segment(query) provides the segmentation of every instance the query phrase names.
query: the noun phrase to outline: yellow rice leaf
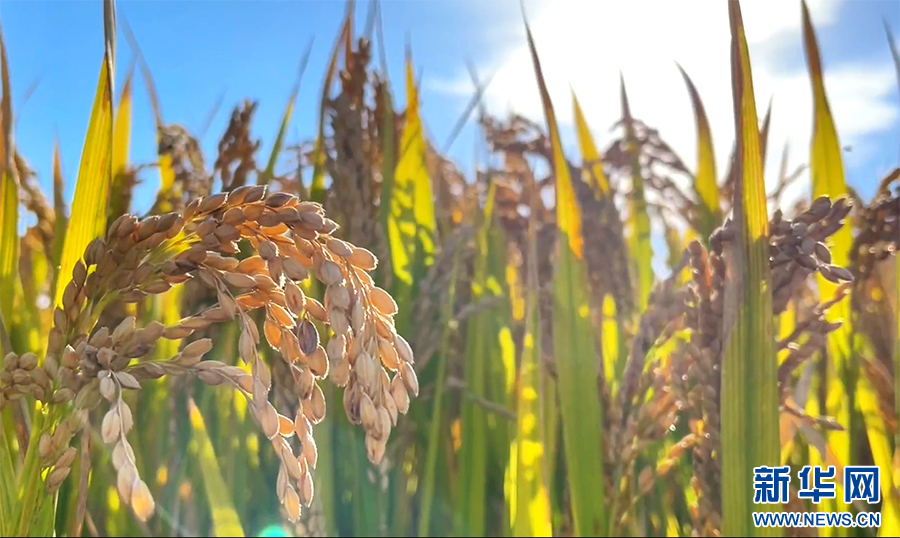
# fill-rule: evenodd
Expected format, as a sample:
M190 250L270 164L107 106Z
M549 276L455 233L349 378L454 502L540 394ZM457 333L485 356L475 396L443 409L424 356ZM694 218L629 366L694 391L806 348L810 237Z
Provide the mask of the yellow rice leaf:
M11 331L14 292L18 274L18 190L14 167L12 137L13 120L12 115L12 99L6 48L2 33L0 33L0 78L2 97L0 104L0 122L0 172L0 289L4 290L0 295L0 315L7 331Z
M719 191L716 176L714 150L710 127L702 101L696 87L682 67L678 65L689 91L696 119L697 141L697 150L698 160L694 183L694 190L700 202L701 213L697 219L697 228L704 242L708 241L708 237L719 223L721 219Z
M126 212L130 209L125 205L130 197L123 196L124 190L132 187L127 184L127 171L129 156L132 125L132 110L133 106L132 87L132 71L129 69L115 115L113 138L112 171L113 182L111 188L110 206L111 213L109 218L113 219Z
M510 504L510 518L513 536L552 536L549 493L545 479L545 467L549 464L544 438L541 402L547 395L541 393L540 344L540 314L537 305L537 272L535 223L533 217L529 221L525 310L525 332L518 376L516 436L511 444L510 461L512 480L515 485Z
M852 445L850 431L855 431L851 413L856 405L865 406L874 396L852 357L855 345L850 299L846 298L830 308L826 315L828 321L844 320L842 326L828 335L828 349L829 369L827 376L826 414L835 418L846 430L841 432L829 431L826 437L839 462L844 465L852 464ZM802 12L804 45L812 86L814 106L814 126L810 160L813 199L827 194L834 200L847 194L839 139L835 127L824 85L822 66L815 33L806 3L801 2ZM890 451L883 449L890 441L876 413L864 413L863 417L875 461L881 468L882 476L890 476ZM851 219L846 219L843 226L831 236L828 245L832 253L832 264L847 268L853 240ZM883 514L882 533L886 525L890 528L896 526L900 503L892 494L885 497L887 505ZM832 298L837 285L818 275L819 294L822 299ZM819 505L818 510L832 511L841 509L835 501ZM854 391L847 384L858 378L855 396L860 401L854 402ZM842 491L838 486L838 497Z
M57 306L61 304L63 293L71 278L73 268L90 242L105 233L110 188L112 180L113 130L113 109L114 49L112 49L114 22L106 25L106 38L107 46L101 66L97 89L89 122L78 173L71 213L62 254L54 301Z
M553 328L558 390L574 535L579 536L603 536L609 532L604 496L597 494L599 484L603 484L604 475L599 454L603 454L602 413L597 392L596 381L599 375L596 350L585 290L587 286L582 256L583 237L581 233L580 210L576 200L567 162L564 156L556 119L530 29L526 23L528 42L541 97L551 145L556 183L556 204L557 224L559 231L557 273L554 283L554 307Z
M426 147L418 104L418 93L415 83L411 56L407 55L405 71L407 106L406 111L406 122L400 139L399 154L393 180L387 223L393 273L398 285L404 289L397 288L400 303L404 302L403 293L410 293L422 270L431 264L434 252L435 214L431 182L426 164Z
M576 127L582 158L582 167L585 180L595 191L595 196L600 197L609 193L609 183L603 169L600 156L574 91L572 91L573 105Z
M877 397L866 376L861 374L857 388L856 398L859 409L863 416L866 427L866 431L874 462L881 468L880 481L882 492L881 497L883 501L881 512L882 520L878 532L878 536L900 536L900 513L896 493L898 486L895 482L892 467L891 435L883 421Z
M414 208L414 215L417 227L417 254L421 259L417 261L419 268L430 265L434 250L434 235L436 228L434 201L431 182L426 163L426 145L423 126L419 111L418 90L415 83L411 56L408 56L406 64L406 93L407 99L406 122L401 139L399 160L395 180L402 180L403 175L408 173L413 184Z
M738 0L730 0L731 55L736 143L735 162L734 217L737 228L734 241L727 244L732 276L726 281L723 318L725 355L722 371L722 410L721 417L723 535L766 536L782 534L778 528L756 528L752 523L751 512L780 510L780 505L757 505L753 503L753 468L760 465L777 466L780 460L777 360L774 345L774 329L768 255L768 219L758 125L749 54Z
M124 85L115 117L112 163L112 169L114 177L123 172L128 164L130 146L131 126L133 102L132 93L132 74L129 72Z

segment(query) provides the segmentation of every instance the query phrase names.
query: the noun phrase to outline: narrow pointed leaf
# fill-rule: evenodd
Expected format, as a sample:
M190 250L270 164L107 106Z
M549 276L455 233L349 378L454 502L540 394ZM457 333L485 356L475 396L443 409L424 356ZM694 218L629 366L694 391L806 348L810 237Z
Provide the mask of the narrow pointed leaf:
M894 385L896 420L900 421L900 256L895 256L895 264L897 270L895 276L896 287L895 308L894 314L896 323L896 329L894 347ZM890 47L895 68L898 86L898 90L900 90L900 52L898 50L896 41L886 21L884 22L885 28ZM900 427L895 437L895 450L900 451ZM900 484L896 485L900 490Z
M61 259L64 242L69 220L67 207L64 198L64 179L62 174L60 149L58 139L55 139L52 160L53 192L54 199L55 227L53 259L51 260L51 264L53 272L53 279L54 287L58 276L58 270Z
M557 272L554 283L554 309L553 330L564 447L574 532L575 536L602 536L608 532L607 517L604 496L597 493L602 490L604 478L600 455L604 453L601 429L602 413L597 392L598 364L587 298L583 290L587 289L582 253L583 239L581 232L580 210L575 197L567 162L563 153L557 123L531 32L526 22L528 42L541 97L553 155L553 167L556 183L556 202L557 224L559 230Z
M774 346L774 326L768 255L768 217L750 60L738 0L729 0L729 14L731 29L731 57L736 139L734 200L735 238L727 244L726 254L731 273L725 288L723 321L725 352L722 374L722 410L721 417L723 535L764 536L782 534L778 528L757 528L752 524L751 511L779 511L780 505L753 503L753 468L759 466L778 466L780 459L778 416L777 358Z
M404 304L410 297L425 268L431 265L434 253L435 213L431 182L426 163L426 148L422 123L419 115L418 92L415 83L411 56L406 57L406 93L407 99L406 122L401 135L390 200L387 232L396 292L394 296L399 303ZM400 332L405 333L409 311L397 313L396 323Z
M550 501L545 474L546 458L543 425L539 417L541 413L541 398L547 395L541 394L540 345L540 315L537 305L537 287L535 218L529 220L525 312L525 333L522 346L517 397L517 429L511 451L511 464L515 481L515 497L511 507L512 535L517 537L528 536L552 536L552 523L550 517ZM575 100L576 117L581 113Z
M129 210L128 204L131 198L130 190L134 187L134 178L129 176L127 168L129 158L132 123L132 110L133 106L132 87L132 71L129 70L116 111L115 116L113 139L112 170L113 183L111 189L111 203L110 218L115 219Z
M697 155L698 161L694 181L694 190L700 203L696 226L701 237L705 242L722 218L719 203L719 191L716 174L714 150L711 132L705 109L697 89L683 68L678 65L689 91L696 119L697 145Z
M853 357L864 345L855 334L849 297L827 310L826 319L831 322L843 320L842 326L828 335L828 359L834 370L828 372L827 383L826 414L835 418L846 430L842 432L829 431L827 437L829 445L842 465L860 463L853 460L851 432L859 431L854 423L854 409L857 405L864 409L863 420L875 463L880 466L882 476L891 477L892 467L889 436L875 411L875 396ZM814 108L814 124L810 163L813 199L826 194L834 200L847 194L840 144L824 85L824 75L815 32L806 3L802 1L802 10L804 46L812 85ZM853 241L851 219L847 218L840 229L830 237L831 263L847 268ZM891 480L882 479L885 506L880 533L891 535L900 529L900 501L893 492ZM818 275L819 296L824 299L832 297L837 286ZM835 502L831 508L819 506L819 510L840 510Z
M97 89L85 139L77 179L71 213L62 253L54 303L60 306L65 288L71 279L73 268L90 242L105 233L110 188L112 181L113 123L114 38L110 33L114 31L114 22L107 20L106 48L101 66ZM104 9L105 14L113 10ZM109 15L105 19L114 19Z
M589 185L595 189L595 193L598 197L609 193L609 183L603 169L600 156L585 118L578 100L573 91L572 93L574 114L580 150L582 154L583 168L583 172Z
M463 494L457 497L458 531L467 536L484 536L488 529L487 512L489 475L497 469L507 469L505 464L499 465L495 442L503 436L496 423L496 419L470 398L463 402L459 477ZM505 319L498 313L498 309L486 309L474 315L467 325L467 350L464 368L464 376L467 394L480 400L503 404L497 397L496 383L503 380L503 374L496 371L504 365L504 353L500 337ZM490 240L495 227L494 214L496 183L491 182L476 241L477 247L471 291L474 300L479 301L501 298L504 292L494 275L491 257L496 253Z
M13 154L14 148L12 139L13 133L12 98L6 47L2 32L0 32L0 80L2 95L0 103L0 122L0 173L0 289L4 290L0 295L0 314L5 323L7 332L11 332L13 301L18 274L18 210L19 202L17 182L15 175Z

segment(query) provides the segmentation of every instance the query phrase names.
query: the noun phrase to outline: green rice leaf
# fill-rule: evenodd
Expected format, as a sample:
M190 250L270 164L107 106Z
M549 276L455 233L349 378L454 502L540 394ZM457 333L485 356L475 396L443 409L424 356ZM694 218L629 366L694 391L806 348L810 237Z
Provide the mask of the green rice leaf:
M768 254L768 220L759 135L749 53L738 0L729 0L729 15L731 27L731 57L736 139L734 200L735 240L727 243L726 252L732 277L726 281L723 313L725 352L722 374L722 408L721 417L723 535L766 536L782 534L779 528L757 528L752 524L751 511L780 511L780 505L753 503L753 468L761 465L778 466L780 461L777 361L774 345L774 326Z
M604 496L596 494L604 480L601 458L604 442L601 430L602 412L597 394L596 380L599 374L597 355L587 301L585 272L582 254L583 242L579 209L561 143L555 115L530 29L526 23L527 36L535 73L539 87L553 155L553 168L556 179L556 208L559 233L557 259L558 267L554 285L554 310L553 329L560 409L562 419L563 441L574 532L575 536L601 536L609 531Z

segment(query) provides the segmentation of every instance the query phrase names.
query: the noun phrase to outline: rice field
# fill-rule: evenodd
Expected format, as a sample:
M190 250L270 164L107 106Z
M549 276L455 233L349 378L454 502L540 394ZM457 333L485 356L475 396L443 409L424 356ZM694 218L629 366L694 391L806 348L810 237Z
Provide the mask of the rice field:
M808 163L811 197L787 205L780 196L798 177L791 169L764 179L764 165L780 148L767 148L770 115L759 117L740 1L728 0L734 138L726 170L717 170L709 119L689 72L681 70L695 120L697 162L685 163L646 118L633 117L623 81L613 143L599 147L581 105L550 100L537 42L523 20L544 118L489 115L474 95L469 111L496 165L465 173L430 141L420 115L418 77L408 50L403 76L390 79L377 60L379 35L357 33L352 1L332 46L327 71L314 82L322 87L313 140L290 136L299 87L297 82L265 154L253 128L257 102L237 103L214 155L203 155L196 134L161 113L152 70L141 54L141 40L105 0L100 73L76 176L63 178L58 146L49 178L38 178L18 148L10 55L0 33L0 532L5 536L887 536L900 534L900 265L900 168L872 181L880 186L868 201L847 181L814 26L804 2L796 2L814 107ZM878 526L758 528L753 513L847 512L857 522L875 516ZM130 160L135 85L145 86L156 123L157 161ZM834 467L833 495L816 502L802 494L806 466ZM786 493L765 504L754 467L787 468ZM881 478L866 499L843 502L859 485L844 478L854 466L867 466ZM153 175L161 185L148 212L135 211L135 184ZM578 152L564 151L557 112L572 108ZM665 229L665 272L654 266L653 229ZM136 62L122 88L114 87L125 44ZM900 56L886 23L900 87Z

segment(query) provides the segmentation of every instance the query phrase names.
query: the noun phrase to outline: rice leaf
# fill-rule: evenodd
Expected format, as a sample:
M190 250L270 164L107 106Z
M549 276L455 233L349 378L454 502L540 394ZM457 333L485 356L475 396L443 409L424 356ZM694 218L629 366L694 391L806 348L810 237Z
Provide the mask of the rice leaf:
M12 123L12 99L6 48L2 30L0 30L0 90L2 94L0 101L0 171L0 290L14 290L18 280L18 238L17 234L18 218L18 195L13 166ZM11 536L15 519L16 507L16 487L17 483L13 461L13 431L4 420L0 424L0 532L5 536ZM14 350L9 348L9 333L12 329L13 293L6 291L0 295L0 354L4 355ZM0 418L7 418L10 413L1 413Z
M283 146L284 137L289 126L297 96L298 95L303 74L307 65L312 49L312 41L311 39L302 58L296 82L291 92L276 136L273 145L267 165L260 177L258 183L263 185L268 183L274 176L274 171L278 156Z
M624 81L624 77L620 75L621 106L627 144L626 152L629 158L629 165L631 169L632 187L629 198L630 204L630 212L628 223L630 230L629 244L636 282L637 304L639 311L644 311L647 307L649 295L654 281L654 274L652 265L653 253L651 242L651 228L644 191L644 180L640 162L640 149L637 142Z
M190 422L192 431L192 440L190 449L200 466L212 520L212 536L245 536L237 513L231 499L230 492L221 474L215 451L208 435L203 416L192 398L189 398L189 404Z
M801 2L804 46L812 85L814 109L810 167L813 199L826 194L834 200L847 194L840 145L824 87L822 67L815 34L805 2ZM826 384L825 414L833 417L844 427L844 431L829 431L826 435L827 441L841 465L851 465L851 432L856 430L851 423L858 370L851 362L853 340L849 299L845 299L830 308L826 314L826 319L831 322L844 320L843 325L828 335L828 362L829 370L822 381ZM830 237L829 245L832 255L832 264L847 268L852 243L851 224L848 218L842 227ZM833 297L837 285L817 275L819 294L822 299ZM817 510L828 511L840 510L837 500L832 499L818 505ZM819 464L818 457L813 452L811 464ZM842 485L837 485L838 498L842 497Z
M721 222L721 210L719 204L719 190L716 177L714 150L710 127L703 104L697 89L684 69L678 65L680 71L688 88L696 118L697 144L697 154L698 158L693 187L700 202L696 226L701 237L705 243L715 228Z
M609 183L602 166L602 161L576 96L572 90L573 109L580 150L582 155L582 172L584 180L594 189L596 200L610 193ZM602 354L604 362L604 374L608 384L612 387L617 386L616 365L620 363L620 351L626 348L619 346L619 342L623 340L614 298L608 294L604 299L601 313L602 317L601 336Z
M765 536L782 534L778 528L757 528L752 524L751 511L780 511L780 505L753 503L753 468L761 465L778 466L780 455L778 416L777 359L774 346L774 327L768 255L768 217L750 60L738 0L729 0L729 14L732 38L731 45L732 79L736 137L734 206L734 217L737 227L734 240L727 243L727 255L731 277L726 283L723 315L725 351L722 374L722 485L723 535Z
M396 176L402 178L407 172L413 184L414 216L417 228L416 242L417 246L417 255L415 273L417 277L423 277L423 269L431 265L433 261L436 226L434 198L426 160L427 151L423 125L420 114L418 86L415 82L411 52L407 50L406 71L406 95L407 99L406 122L401 139L400 152Z
M11 536L15 498L15 489L16 481L12 458L13 453L10 449L11 445L11 440L7 439L8 433L5 423L0 423L0 531L5 536Z
M889 536L897 533L900 528L900 502L893 492L891 477L892 466L889 435L883 425L877 409L877 399L864 376L860 375L857 360L852 359L862 345L854 334L850 299L845 299L830 308L826 315L828 321L844 320L842 326L828 335L828 359L834 366L834 375L827 378L826 414L836 418L846 429L842 432L828 432L827 440L842 465L853 464L851 433L856 431L852 413L855 406L860 406L874 461L881 468L883 495L885 506L882 511L883 519L879 534ZM802 1L804 46L811 78L814 101L814 126L810 164L813 199L826 194L834 199L847 195L840 145L824 86L822 65L815 32L806 3ZM831 236L832 263L842 267L849 266L849 256L853 241L851 219L846 219L843 226ZM837 286L818 275L819 294L823 298L832 297ZM819 510L830 510L826 506Z
M550 516L550 502L545 473L546 458L542 423L538 418L541 412L541 398L547 395L541 394L540 377L540 314L537 307L537 264L535 218L529 218L526 288L525 326L520 363L517 396L517 416L516 435L511 445L510 457L515 495L510 505L513 536L551 536L553 531ZM576 118L580 117L580 107L575 100ZM586 162L588 158L583 146L582 150Z
M582 255L583 239L581 233L580 210L576 200L561 142L554 111L546 86L531 31L526 22L526 29L530 51L542 101L553 157L553 168L556 180L556 202L557 224L560 235L558 242L557 274L554 283L554 311L553 328L559 399L574 532L576 536L605 535L608 531L605 501L597 492L605 479L599 455L604 453L601 429L602 411L597 394L596 381L599 375L596 351L586 294L582 291L587 289Z
M582 154L582 162L583 174L588 184L595 189L595 194L598 198L609 193L609 183L603 169L601 159L575 93L572 90L573 109L580 150Z
M897 270L895 276L895 291L898 295L895 299L895 306L894 316L897 324L895 336L894 349L894 387L896 419L900 422L900 256L895 256L895 263ZM896 73L898 86L898 90L900 90L900 53L887 21L884 21L885 30L891 51ZM900 451L900 427L895 437L895 449ZM900 490L900 484L896 485Z
M13 314L13 341L20 352L32 352L39 356L44 355L51 324L50 317L42 315L43 311L39 306L41 298L49 289L44 287L52 278L45 250L40 242L23 239L19 247L19 277L15 287L16 305Z
M391 263L394 279L395 298L401 305L411 300L415 285L425 268L432 264L434 252L434 236L436 225L431 181L426 164L426 147L421 119L419 115L418 92L415 83L411 54L407 53L405 65L406 79L406 122L401 135L398 158L391 191L387 232L391 255ZM406 333L409 309L399 313L395 319L399 332Z
M0 31L0 89L2 96L0 103L0 137L0 210L0 289L6 290L0 296L0 314L6 325L12 323L14 289L18 276L18 208L19 204L18 189L13 156L13 137L12 97L6 48L2 32ZM13 327L9 325L5 329L10 333Z
M61 305L63 293L71 278L73 268L90 242L105 233L110 189L112 180L113 130L113 89L115 58L114 40L115 26L113 2L104 2L104 10L106 47L80 163L70 217L61 258L59 277L57 281L54 304Z
M460 488L457 497L457 532L466 536L485 536L486 528L487 481L489 449L488 414L472 399L489 400L489 392L487 384L490 379L490 362L496 361L497 346L491 346L496 335L494 331L493 312L485 310L473 316L467 324L466 352L464 361L464 378L467 394L472 397L463 400L462 407L461 446L459 454L459 472ZM492 223L496 184L492 181L488 192L477 240L478 247L471 290L473 300L480 301L492 296L495 290L487 287L487 275L488 255L487 236Z
M760 147L761 161L764 169L765 169L767 150L768 135L769 133L772 108L772 99L770 98L765 115L760 128Z
M113 180L110 199L111 207L109 218L113 219L127 212L131 196L131 190L134 185L134 176L127 171L128 164L132 123L132 110L133 106L132 87L132 68L129 69L115 114L114 131L113 135L112 174Z
M497 222L496 211L493 207L491 213L485 215L490 218L490 224L482 238L486 261L485 274L483 285L486 295L499 303L490 310L489 325L490 331L488 356L493 357L487 364L487 396L491 403L510 410L515 409L516 361L516 348L511 329L512 309L509 290L507 248L508 243L504 229ZM488 433L491 451L489 462L489 481L496 479L498 484L503 483L503 472L509 469L511 437L515 435L515 423L511 420L504 420L498 413L489 413L488 418ZM501 522L502 532L507 529ZM424 270L418 281L424 276Z
M68 212L64 198L64 180L61 167L61 157L58 137L54 141L52 161L53 194L54 200L55 226L53 258L50 261L53 273L53 287L50 289L55 289L56 282L66 233L68 224Z
M857 387L856 402L865 424L865 431L875 464L881 468L881 478L880 483L882 491L881 524L878 530L878 537L900 536L900 504L897 497L897 479L893 471L891 443L891 435L882 418L882 410L879 406L877 396L866 375L860 375ZM868 347L862 344L856 350L867 355Z

